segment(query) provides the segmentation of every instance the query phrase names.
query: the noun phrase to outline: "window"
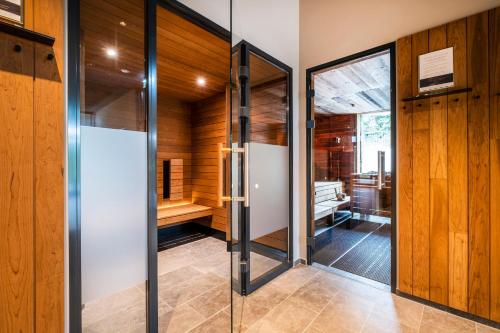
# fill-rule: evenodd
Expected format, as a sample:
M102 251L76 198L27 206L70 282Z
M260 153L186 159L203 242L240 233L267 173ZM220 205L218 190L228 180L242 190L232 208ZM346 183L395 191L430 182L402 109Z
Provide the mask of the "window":
M377 155L378 151L385 151L385 170L389 172L391 171L391 118L390 111L382 112L361 114L359 118L360 124L360 132L359 136L360 140L360 165L361 173L368 173L377 172L378 166Z

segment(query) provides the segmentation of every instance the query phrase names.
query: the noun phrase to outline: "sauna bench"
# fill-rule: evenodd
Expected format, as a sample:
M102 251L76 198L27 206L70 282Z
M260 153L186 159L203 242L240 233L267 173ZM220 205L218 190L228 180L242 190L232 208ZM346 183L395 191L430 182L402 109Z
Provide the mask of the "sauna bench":
M203 217L212 216L213 214L213 208L205 206L194 204L181 204L181 205L159 208L157 214L157 225L159 228L191 221L191 220Z

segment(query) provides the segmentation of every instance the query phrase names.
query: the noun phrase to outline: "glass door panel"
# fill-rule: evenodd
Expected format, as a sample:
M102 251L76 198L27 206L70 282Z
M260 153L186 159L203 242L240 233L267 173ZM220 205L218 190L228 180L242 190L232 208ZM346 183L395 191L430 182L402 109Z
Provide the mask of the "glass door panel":
M248 128L249 132L249 185L250 207L249 236L250 284L254 283L271 271L288 261L289 211L289 163L288 130L288 74L286 70L282 69L254 53L249 51L250 113Z

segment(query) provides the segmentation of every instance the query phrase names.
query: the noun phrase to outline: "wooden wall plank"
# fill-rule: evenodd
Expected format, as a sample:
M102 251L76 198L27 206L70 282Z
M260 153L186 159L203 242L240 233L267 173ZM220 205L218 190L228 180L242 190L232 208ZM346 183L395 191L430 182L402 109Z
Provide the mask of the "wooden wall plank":
M449 238L449 279L448 306L467 312L468 306L467 296L468 284L468 229L467 152L467 93L448 96L448 124L447 128L448 134L448 204ZM455 87L460 88L467 87L466 35L466 18L447 24L447 41L448 47L454 47L454 75Z
M446 96L430 98L430 156L429 160L430 166L430 238L429 242L430 254L430 299L435 302L446 305L448 304L448 205L443 203L447 203L448 199L447 168L447 100ZM447 48L447 39L446 24L429 30L429 52Z
M429 166L429 99L413 101L413 117L412 122L413 134L412 146L413 153L412 157L413 173L413 187L412 192L413 204L412 208L413 224L412 230L413 234L413 266L412 270L413 274L413 295L429 300ZM428 52L428 30L412 35L412 59L418 59L418 55L423 54ZM412 62L412 78L418 78L418 61ZM412 79L413 90L413 94L418 94L418 80Z
M468 83L473 88L468 97L468 130L469 212L469 309L471 313L487 318L489 314L489 273L489 250L490 244L489 207L489 125L488 36L488 13L484 12L467 18L467 51Z
M412 56L411 45L412 37L408 36L397 41L397 75L398 79L397 84L398 97L397 102L397 131L398 135L397 146L397 154L398 158L397 169L398 207L397 205L398 227L398 289L403 292L412 294L412 264L413 260L412 253L412 170L412 102L403 102L402 98L412 95Z
M0 315L0 332L32 332L34 327L34 228L34 190L33 175L34 171L33 150L34 143L33 138L34 127L33 104L33 79L34 71L33 62L34 44L30 42L0 32L0 90L2 94L0 101L0 163ZM21 52L13 52L15 44L22 46Z
M35 263L36 307L35 330L41 332L64 332L64 208L65 196L64 189L65 141L64 137L65 119L63 75L64 71L64 0L42 0L33 2L34 31L56 37L53 47L44 46L39 44L35 45L35 75L34 86L35 148L35 229L36 259ZM48 59L49 54L55 55L52 60Z
M500 80L500 7L490 11L489 16L489 62L490 66L489 70L490 78L490 225L491 229L490 236L490 275L491 279L490 300L490 319L500 322L500 185Z

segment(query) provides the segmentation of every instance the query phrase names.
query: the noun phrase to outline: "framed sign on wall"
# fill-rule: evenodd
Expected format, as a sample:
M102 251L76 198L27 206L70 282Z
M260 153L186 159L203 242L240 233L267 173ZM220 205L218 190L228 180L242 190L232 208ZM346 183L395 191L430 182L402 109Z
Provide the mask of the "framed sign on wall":
M425 92L438 89L449 88L454 86L453 59L453 47L443 49L418 56L419 72L419 92Z
M0 20L1 20L23 26L24 24L24 0L0 0Z

